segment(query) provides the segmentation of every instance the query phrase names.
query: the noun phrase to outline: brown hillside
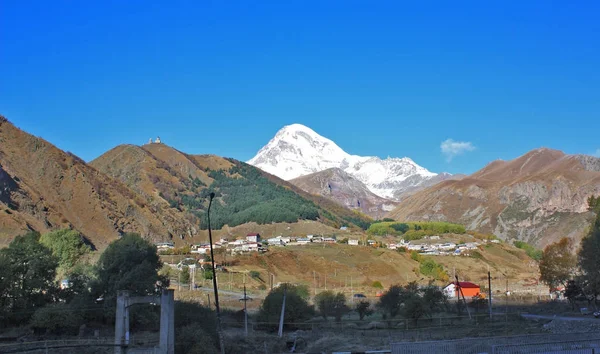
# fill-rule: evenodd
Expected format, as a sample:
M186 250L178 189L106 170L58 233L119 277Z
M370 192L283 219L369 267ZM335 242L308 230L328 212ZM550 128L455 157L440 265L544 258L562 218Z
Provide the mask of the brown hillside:
M470 229L493 233L505 239L517 239L543 246L565 236L579 239L591 220L591 215L587 210L587 197L600 194L600 160L588 156L566 155L559 151L544 148L534 150L516 159L509 161L495 161L469 177L456 181L446 181L417 193L405 200L387 216L400 220L439 220L463 223Z
M26 230L34 230L42 232L57 228L70 227L77 229L89 239L97 248L103 248L123 232L137 232L153 240L168 239L168 234L176 234L181 224L177 216L154 209L147 204L146 200L133 192L123 184L110 178L91 167L74 155L66 153L44 140L25 133L0 116L0 244L7 244L16 235Z
M312 291L316 284L317 292L325 290L325 275L327 279L327 289L350 292L352 284L352 291L364 293L368 296L375 296L378 289L372 287L373 281L380 281L385 288L395 284L404 284L410 281L415 281L426 285L431 279L419 273L419 264L410 258L410 254L386 249L336 244L310 244L302 246L271 247L267 253L238 256L234 258L227 256L227 260L235 265L227 268L233 272L257 271L268 286L268 274L275 274L275 282L289 282L309 285ZM479 257L447 256L430 257L436 262L442 265L449 276L458 275L460 279L474 282L483 285L487 284L487 270L491 271L495 286L504 289L505 275L509 280L510 291L522 292L526 290L537 289L538 267L523 251L504 244L481 245L478 251ZM224 256L220 254L216 257L217 262L222 262ZM446 282L436 281L436 285L446 285Z
M200 219L206 209L207 200L205 190L210 187L214 180L208 175L212 172L221 170L228 171L233 167L246 167L256 171L274 184L285 188L312 202L322 209L323 216L320 221L328 226L327 230L333 230L340 227L345 219L357 218L368 222L368 218L321 197L312 195L303 191L289 183L241 162L212 155L188 155L164 144L149 144L141 146L125 145L119 146L109 151L90 163L94 167L112 177L120 180L129 187L149 200L152 205L158 208L169 208L183 215L190 226L189 231L179 237L184 243L196 243L205 240L206 232L199 231ZM201 204L193 207L182 201L186 198L194 198ZM230 175L226 172L229 178L244 178L238 175ZM195 183L196 178L200 180L201 184ZM319 230L312 226L309 230ZM256 188L261 188L257 183ZM232 229L226 225L226 229ZM220 201L224 199L217 197Z

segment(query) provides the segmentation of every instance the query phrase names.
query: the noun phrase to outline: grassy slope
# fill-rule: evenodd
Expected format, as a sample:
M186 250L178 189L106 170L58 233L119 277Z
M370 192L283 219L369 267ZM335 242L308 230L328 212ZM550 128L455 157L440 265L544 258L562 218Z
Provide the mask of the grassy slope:
M336 244L313 244L304 246L271 247L269 252L261 255L255 254L235 257L235 265L229 268L233 273L254 270L259 271L264 282L268 286L268 273L275 274L275 282L289 282L306 284L313 290L313 270L317 281L319 291L324 289L327 274L327 288L350 292L350 276L354 292L362 292L369 296L374 296L377 290L370 286L374 280L381 281L386 288L393 284L414 281L425 283L430 280L417 273L418 263L410 258L410 254L384 249ZM482 259L460 256L440 256L432 257L435 261L443 265L446 271L451 277L455 269L461 280L472 281L486 287L488 266L492 274L494 287L505 287L505 278L503 274L507 274L512 290L530 289L534 279L538 279L537 268L523 251L504 244L490 244L481 246L478 252L482 255ZM241 285L241 277L238 283L234 278L234 288ZM215 256L218 262L223 261L223 255ZM256 289L260 282L254 282L252 286ZM464 239L470 240L468 236L460 236ZM228 261L232 260L231 256L227 256Z

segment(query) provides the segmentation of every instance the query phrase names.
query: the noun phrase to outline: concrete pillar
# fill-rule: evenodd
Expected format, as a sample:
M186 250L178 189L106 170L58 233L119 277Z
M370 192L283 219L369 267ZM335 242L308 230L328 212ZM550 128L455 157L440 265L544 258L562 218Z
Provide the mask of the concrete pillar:
M169 331L169 336L168 349L167 354L174 354L175 335L174 326L174 319L175 315L174 308L175 304L174 303L174 289L168 289L169 297L169 317L168 321Z
M117 291L117 301L115 323L115 336L114 340L115 348L115 354L120 354L124 353L122 346L125 345L125 340L127 332L128 327L128 309L129 291Z
M160 347L161 353L174 354L174 290L170 289L163 289L161 296L161 307L160 330Z

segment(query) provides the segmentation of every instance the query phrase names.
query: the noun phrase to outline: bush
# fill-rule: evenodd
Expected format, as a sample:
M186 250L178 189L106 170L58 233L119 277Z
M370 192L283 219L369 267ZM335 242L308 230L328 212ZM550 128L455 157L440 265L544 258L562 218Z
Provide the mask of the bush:
M79 312L74 310L66 304L59 303L45 306L36 310L30 322L32 329L37 333L44 333L58 335L66 334L71 335L77 334L80 326L83 322L83 318Z
M355 311L359 314L359 317L361 321L363 320L365 316L369 316L373 314L374 310L369 307L371 306L370 302L369 302L365 300L362 300L357 303L355 307Z
M384 288L381 282L379 281L375 281L372 283L372 287L378 289L384 289Z
M436 263L433 259L427 258L422 261L419 268L420 273L426 276L428 276L441 281L447 281L449 278L441 265Z
M433 286L424 287L419 287L416 282L412 282L404 286L396 285L391 286L381 297L377 305L381 310L385 317L393 318L400 314L405 318L413 320L417 324L418 320L424 316L431 317L431 314L444 308L446 303L446 298L442 291L438 288Z
M525 242L521 241L514 241L514 246L525 251L529 257L537 261L541 259L543 253L542 250L535 249L533 246Z
M329 316L335 317L336 322L340 322L343 315L350 311L350 310L346 304L346 299L343 293L339 293L335 294L333 291L323 291L315 296L314 301L318 308L320 313L326 321Z
M420 263L423 259L423 258L418 252L413 250L412 252L411 250L411 259L412 259Z
M249 272L250 277L257 280L260 280L260 272L254 270Z
M176 333L175 348L175 353L180 354L217 354L219 353L217 344L214 337L212 337L205 331L201 325L195 324L190 324L177 329Z

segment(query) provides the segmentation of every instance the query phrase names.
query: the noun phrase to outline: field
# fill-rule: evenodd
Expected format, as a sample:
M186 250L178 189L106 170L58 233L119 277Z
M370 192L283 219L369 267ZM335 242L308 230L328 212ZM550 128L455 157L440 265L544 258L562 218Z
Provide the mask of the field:
M220 252L214 256L218 264L226 264L227 272L217 272L217 278L221 289L240 292L245 281L249 292L263 297L271 286L285 282L307 285L313 294L324 290L335 290L348 294L360 292L372 298L381 290L372 286L375 281L380 282L385 289L394 284L404 284L413 280L425 285L432 280L420 274L419 263L411 259L410 254L382 248L321 243L298 246L270 247L267 253L230 256ZM505 292L507 285L511 293L538 294L546 288L536 282L539 277L536 265L524 252L509 245L488 243L480 246L476 256L431 256L435 261L442 265L452 279L455 273L461 281L472 281L487 289L487 271L491 271L494 294ZM467 234L458 236L448 236L448 240L458 239L469 242L475 240ZM163 256L163 262L175 263L184 256ZM202 285L203 279L199 269L196 274L196 284ZM255 278L249 276L249 271L253 271ZM445 283L433 282L444 287ZM205 286L210 286L210 282L205 282ZM173 279L173 283L177 283L177 279Z

